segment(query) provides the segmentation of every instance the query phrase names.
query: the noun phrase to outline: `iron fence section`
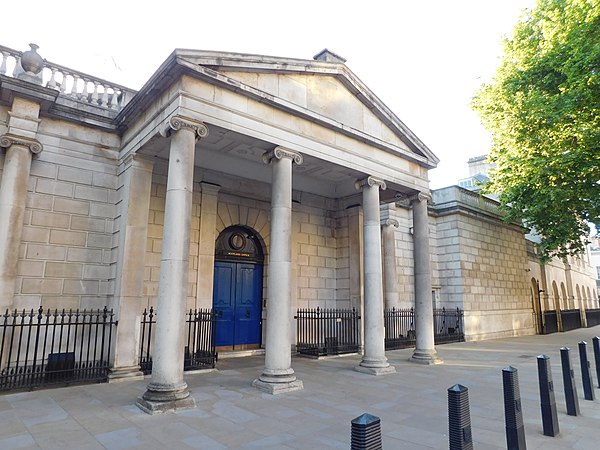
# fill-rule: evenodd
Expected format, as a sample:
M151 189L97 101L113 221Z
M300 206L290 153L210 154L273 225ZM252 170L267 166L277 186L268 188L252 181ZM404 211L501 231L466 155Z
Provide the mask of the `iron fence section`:
M360 344L360 330L359 326L360 316L355 309L333 309L316 307L316 309L298 309L295 318L297 322L297 350L300 354L313 357L352 353L358 352Z
M587 327L591 327L593 326L600 325L600 309L589 309L585 311L586 315Z
M458 308L448 310L444 307L440 309L434 309L433 313L434 319L434 332L435 344L441 344L453 342L464 342L464 322L463 311Z
M63 385L106 381L108 376L113 329L116 325L113 311L106 308L95 310L45 310L41 306L36 310L8 311L1 317L0 370L0 391L20 389L29 389L51 385Z
M581 318L581 314L579 309L572 309L570 310L564 310L560 311L563 331L567 331L577 329L582 327Z
M547 310L542 312L543 318L542 334L549 334L558 332L558 325L557 310Z
M385 346L386 350L391 350L412 347L416 345L415 322L414 308L399 309L393 308L384 310L385 338ZM458 308L446 310L445 307L440 309L434 309L433 314L435 344L441 344L453 342L464 342L464 312Z
M384 310L385 340L385 349L389 350L414 347L416 342L414 322L414 309L399 309L393 308Z
M203 369L215 367L217 356L215 345L216 317L211 309L190 309L186 314L185 326L186 334L186 344L184 350L184 371ZM150 374L152 370L152 352L157 312L151 307L142 312L140 344L140 367L144 374Z

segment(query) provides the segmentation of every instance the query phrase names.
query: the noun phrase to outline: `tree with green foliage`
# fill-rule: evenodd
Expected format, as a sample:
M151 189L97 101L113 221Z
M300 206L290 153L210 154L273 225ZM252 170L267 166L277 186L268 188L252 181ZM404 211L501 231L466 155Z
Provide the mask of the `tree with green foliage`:
M600 224L600 0L538 0L534 9L527 12L504 43L504 54L492 82L481 87L471 105L480 115L483 125L493 134L490 162L496 164L486 191L498 193L507 220L521 220L539 234L542 240L541 247L543 256L564 256L582 251L589 233L588 222Z

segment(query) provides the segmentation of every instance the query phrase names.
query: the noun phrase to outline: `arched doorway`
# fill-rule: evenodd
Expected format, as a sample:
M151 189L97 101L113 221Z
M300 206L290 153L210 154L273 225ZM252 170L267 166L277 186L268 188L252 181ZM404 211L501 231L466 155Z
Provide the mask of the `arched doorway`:
M222 231L216 241L213 296L213 310L216 314L216 346L219 351L256 349L261 347L261 321L263 281L263 268L264 254L261 243L257 235L252 229L242 226L231 226Z

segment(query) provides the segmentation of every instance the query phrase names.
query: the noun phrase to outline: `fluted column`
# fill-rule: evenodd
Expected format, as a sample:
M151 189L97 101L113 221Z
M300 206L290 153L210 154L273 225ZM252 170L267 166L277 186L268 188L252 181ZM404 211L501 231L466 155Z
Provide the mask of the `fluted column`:
M413 209L413 224L415 299L415 323L416 347L410 361L426 364L436 364L442 362L435 349L434 336L433 309L432 300L430 252L427 203L432 197L422 192L410 198Z
M185 319L188 273L190 232L194 165L195 145L197 137L205 137L209 131L203 123L180 117L174 115L169 121L171 136L161 260L156 330L154 341L152 378L143 396L136 403L143 411L152 414L171 410L196 407L194 402L183 379L183 370Z
M263 162L272 164L270 249L268 271L268 293L265 352L265 367L260 377L252 382L256 388L272 394L302 389L303 385L301 381L297 380L291 365L291 257L292 227L291 223L292 209L292 163L302 164L301 154L277 146L273 151L263 154Z
M36 140L8 133L0 137L0 147L7 147L0 186L0 311L4 312L7 308L11 308L13 304L19 248L21 240L25 207L31 166L32 156L41 152L43 146Z
M396 253L396 248L395 229L399 227L399 221L387 218L382 224L382 233L384 256L384 304L386 309L399 308L399 298L397 274Z
M395 368L389 364L385 355L383 304L383 288L380 219L379 189L386 189L386 183L382 180L372 176L356 182L357 189L362 190L363 222L364 268L364 349L363 358L359 366L355 366L355 370L374 375L378 375L395 372Z

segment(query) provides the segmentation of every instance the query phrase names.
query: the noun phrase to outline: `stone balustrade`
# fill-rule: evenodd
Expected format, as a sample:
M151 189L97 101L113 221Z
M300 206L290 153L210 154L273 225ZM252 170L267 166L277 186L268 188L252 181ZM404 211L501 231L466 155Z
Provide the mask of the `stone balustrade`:
M59 91L61 95L74 100L110 110L119 111L129 102L136 92L123 86L44 60L44 67L42 71L42 85ZM15 77L21 68L19 62L23 52L0 46L0 75Z

